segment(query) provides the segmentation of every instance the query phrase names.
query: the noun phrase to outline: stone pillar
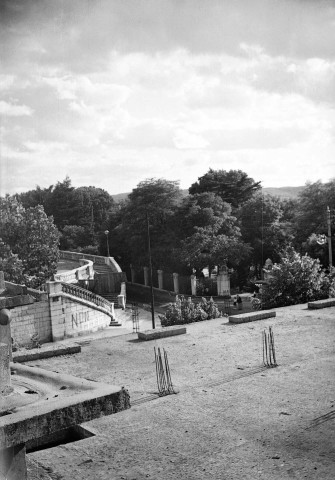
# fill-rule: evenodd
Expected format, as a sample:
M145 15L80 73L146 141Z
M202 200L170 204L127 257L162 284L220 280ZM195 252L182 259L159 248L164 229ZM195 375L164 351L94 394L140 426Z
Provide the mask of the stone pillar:
M149 268L147 267L143 267L144 273L144 284L145 286L149 286Z
M218 296L223 296L230 295L230 280L228 272L224 272L226 273L220 273L217 277L217 282Z
M174 292L174 293L179 294L179 274L177 273L173 273Z
M163 271L161 270L157 270L158 278L158 287L159 289L163 289Z
M4 343L0 343L0 396L10 393L11 389L11 376L10 369L9 350L9 346Z
M62 291L62 284L59 282L47 282L47 288L49 296L49 307L51 323L52 334L52 338L53 342L65 339L66 328L65 307L63 304Z
M191 292L193 296L196 296L196 275L191 275Z
M130 265L131 273L131 283L135 283L135 270L132 265Z
M9 361L12 361L12 342L10 325L11 319L11 314L10 310L5 309L1 309L0 312L0 342L8 346L8 349Z

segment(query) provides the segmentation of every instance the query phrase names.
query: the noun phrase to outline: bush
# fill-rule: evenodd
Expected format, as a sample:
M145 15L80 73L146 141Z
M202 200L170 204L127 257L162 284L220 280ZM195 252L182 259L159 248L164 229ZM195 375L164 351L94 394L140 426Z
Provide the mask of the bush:
M168 326L186 324L220 317L221 315L217 307L212 298L208 302L204 297L199 304L194 304L191 298L186 299L183 296L179 297L177 295L175 303L169 305L165 314L159 316L162 326Z
M263 307L268 308L286 306L295 304L306 303L309 301L328 298L334 288L334 279L323 270L318 259L313 259L307 255L302 256L289 246L281 255L281 260L279 264L274 264L268 283L262 293L262 299Z

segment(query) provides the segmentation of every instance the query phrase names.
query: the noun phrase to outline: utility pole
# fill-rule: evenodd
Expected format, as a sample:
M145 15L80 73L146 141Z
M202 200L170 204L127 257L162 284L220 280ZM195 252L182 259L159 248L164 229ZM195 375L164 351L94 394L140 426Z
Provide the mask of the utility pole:
M327 207L327 216L328 234L328 241L329 259L329 266L331 269L333 265L332 260L332 247L331 228L331 220L330 209L328 205Z
M155 329L155 322L154 303L154 298L153 283L152 266L151 247L150 236L150 232L149 217L148 212L146 212L147 226L148 246L149 261L150 279L151 302L152 325L152 328Z

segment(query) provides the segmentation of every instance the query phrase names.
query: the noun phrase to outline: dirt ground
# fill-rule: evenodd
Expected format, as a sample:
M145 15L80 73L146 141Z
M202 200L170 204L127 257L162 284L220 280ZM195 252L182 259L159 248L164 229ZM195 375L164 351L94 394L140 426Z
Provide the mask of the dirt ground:
M29 480L87 480L198 479L257 480L312 479L329 480L335 478L335 439L334 432L335 410L335 347L335 307L310 311L305 304L276 310L277 318L237 325L229 324L227 318L223 318L187 325L187 334L155 341L142 342L132 333L115 336L91 336L83 345L81 354L52 358L28 363L47 369L125 387L129 390L132 406L129 410L83 424L97 434L90 438L29 454ZM154 346L164 347L168 356L172 381L179 394L158 398L154 356ZM273 369L262 368L262 353L261 332L273 325L278 367Z

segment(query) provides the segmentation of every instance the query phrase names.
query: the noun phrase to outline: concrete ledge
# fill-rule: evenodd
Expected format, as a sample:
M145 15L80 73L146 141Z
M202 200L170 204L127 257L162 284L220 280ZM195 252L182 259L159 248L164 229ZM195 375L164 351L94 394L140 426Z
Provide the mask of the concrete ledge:
M330 307L335 306L335 298L331 298L329 299L320 300L316 301L308 302L308 309L318 309Z
M169 327L164 327L156 329L148 330L147 330L143 332L138 332L138 338L141 340L150 340L168 337L177 335L186 334L186 327L182 326L171 326Z
M231 316L229 316L229 322L231 323L235 323L237 324L250 322L269 318L276 317L276 312L274 311L259 311L255 312L250 312L242 314Z
M64 355L79 353L81 352L81 345L52 345L47 347L42 346L41 348L35 348L31 350L28 350L13 352L13 362L24 362L57 356Z

